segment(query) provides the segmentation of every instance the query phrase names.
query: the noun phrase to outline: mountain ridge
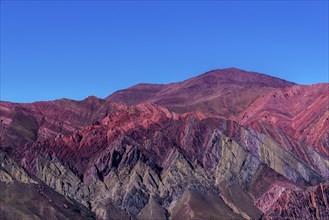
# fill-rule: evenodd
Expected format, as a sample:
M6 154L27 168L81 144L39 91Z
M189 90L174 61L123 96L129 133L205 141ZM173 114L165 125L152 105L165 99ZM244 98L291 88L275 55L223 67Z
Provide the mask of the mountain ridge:
M293 83L277 78L254 72L249 72L233 68L222 69L210 71L198 76L177 83L163 84L139 84L128 88L124 90L119 90L104 99L112 102L118 102L129 105L137 104L143 102L150 102L165 106L172 111L180 113L191 111L200 111L216 113L223 116L236 115L246 106L261 96L266 94L276 88L281 88L294 85ZM239 97L242 93L246 94L240 100ZM231 103L230 100L236 100L236 103ZM226 106L223 108L218 108L221 106Z

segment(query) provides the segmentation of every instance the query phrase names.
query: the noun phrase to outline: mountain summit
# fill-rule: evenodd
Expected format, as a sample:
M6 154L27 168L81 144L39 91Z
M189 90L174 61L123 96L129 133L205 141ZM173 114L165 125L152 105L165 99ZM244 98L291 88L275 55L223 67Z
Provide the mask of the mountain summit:
M210 71L199 76L181 82L162 85L158 84L141 84L122 90L116 92L106 98L107 101L122 103L128 105L132 105L145 102L149 102L164 106L170 110L179 113L194 111L200 111L217 114L225 116L237 115L247 107L254 101L259 98L278 88L282 88L294 85L294 83L259 73L249 72L235 68L222 69Z

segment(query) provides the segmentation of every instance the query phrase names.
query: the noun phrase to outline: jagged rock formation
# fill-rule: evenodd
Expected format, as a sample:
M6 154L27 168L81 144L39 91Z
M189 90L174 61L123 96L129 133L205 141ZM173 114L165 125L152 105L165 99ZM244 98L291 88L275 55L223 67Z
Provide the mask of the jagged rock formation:
M70 198L66 198L49 187L39 180L32 177L20 166L7 155L4 152L0 151L0 159L1 163L0 170L0 188L1 192L0 201L0 215L1 219L8 219L12 220L17 219L90 219L95 219L95 215L89 210L77 202Z
M62 212L57 210L59 206L48 205L57 211L64 218L71 216L70 207L80 211L79 218L118 219L264 219L290 218L325 219L329 209L328 202L329 192L327 131L328 123L326 119L329 107L327 103L328 84L309 86L297 86L290 83L262 75L229 69L229 70L211 72L179 84L166 86L166 92L174 88L180 90L177 97L188 94L189 85L195 84L199 90L206 90L198 101L193 97L197 111L186 111L193 105L187 100L177 108L176 104L168 105L175 113L146 99L149 95L142 95L143 103L129 106L107 102L93 97L79 102L66 100L49 102L49 111L40 111L39 103L25 104L1 103L2 116L1 147L8 153L0 158L4 165L0 170L0 181L6 184L16 181L24 182L23 190L34 191L25 187L43 185L59 203L71 204ZM224 81L223 91L229 91L229 83L232 83L232 90L237 89L236 93L228 98L232 99L245 91L246 101L240 102L241 97L231 101L226 107L237 105L231 113L226 110L210 111L204 101L209 88L214 92L217 88ZM29 127L29 123L17 116L22 110L27 119L34 115L37 124L35 132L36 137L30 141L25 137L21 137ZM228 99L218 93L218 101L212 101L212 108ZM12 132L12 126L22 126L24 132ZM252 86L240 85L246 75L251 77L246 80ZM280 95L288 93L291 100L286 102ZM6 188L7 193L15 193L18 188ZM273 95L281 97L280 101L272 100ZM0 202L6 206L15 205L6 201ZM54 126L54 123L65 123L63 127ZM58 111L51 111L52 106L57 106ZM210 100L215 99L215 93L211 93ZM300 136L296 135L302 128L304 132ZM4 216L10 219L10 212L6 212ZM47 103L42 103L42 109L46 109ZM38 120L45 116L42 125ZM37 217L43 218L43 214L38 212ZM11 143L16 138L20 144ZM310 126L304 126L303 121L307 122ZM254 89L260 93L250 92ZM218 80L219 84L211 82ZM277 111L275 105L280 106ZM66 120L67 113L70 119Z
M317 85L305 86L298 85L283 89L276 90L255 102L247 109L241 113L240 120L243 124L248 124L258 131L274 138L282 145L290 148L296 155L300 155L300 150L294 149L290 146L291 142L303 145L311 146L319 153L327 157L329 156L328 146L329 140L328 133L326 132L329 128L329 112L328 108L329 84L315 84ZM283 135L286 135L287 140L284 139L280 140L276 138ZM280 131L270 131L276 128Z

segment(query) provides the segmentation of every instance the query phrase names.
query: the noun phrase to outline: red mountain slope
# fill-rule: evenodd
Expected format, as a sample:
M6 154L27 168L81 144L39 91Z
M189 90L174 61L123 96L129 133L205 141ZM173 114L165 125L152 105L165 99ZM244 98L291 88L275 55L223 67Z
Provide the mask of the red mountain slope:
M39 102L24 104L5 102L0 102L0 124L1 148L15 147L30 141L45 140L43 139L53 138L60 133L67 134L80 129L96 121L101 119L116 107L101 99L94 97L89 97L81 101L77 101L66 99L62 99L54 101L44 102Z
M249 72L234 68L227 68L229 69L214 70L193 78L177 83L173 83L164 85L140 84L127 89L118 91L107 97L106 100L112 102L118 102L130 105L146 102L155 103L159 105L165 106L170 110L180 113L194 111L200 111L218 114L224 116L236 115L242 111L258 98L263 96L277 88L283 88L294 84L289 82L262 74L253 72Z
M318 162L321 157L326 160L329 156L329 84L315 84L317 85L306 86L296 85L288 88L275 90L266 96L256 101L248 108L240 114L239 120L243 125L247 125L253 128L258 132L262 133L272 138L279 143L283 147L289 150L294 154L313 166L318 166ZM320 169L327 170L326 166ZM318 154L313 153L314 149Z
M63 99L50 102L41 102L26 104L0 102L0 120L1 148L5 149L0 158L0 187L7 190L4 199L0 200L0 215L32 218L39 214L44 219L43 209L48 203L53 215L65 217L77 212L80 219L243 219L325 219L329 212L328 126L328 84L301 86L261 74L231 68L209 72L183 82L164 85L138 85L113 94L105 100L92 97L79 101ZM18 195L23 192L30 194L20 203ZM33 197L37 198L31 205L26 200ZM60 212L61 203L66 210L57 215L55 211ZM47 184L47 190L41 190L40 184ZM42 203L42 210L37 210L37 203ZM128 104L119 104L111 101L116 101Z
M325 179L306 164L265 136L260 136L252 130L247 129L232 121L199 113L186 113L182 115L170 112L166 109L152 104L142 104L130 107L120 106L101 121L69 135L58 135L56 138L27 144L14 149L12 155L31 173L62 194L70 196L83 204L89 204L101 219L100 213L110 213L100 208L103 204L111 204L115 207L123 207L128 214L134 216L139 213L148 212L149 206L157 208L158 212L177 217L189 216L191 206L198 217L206 215L215 216L222 212L224 218L258 218L267 213L271 215L276 203L276 199L281 198L282 191L297 193L307 186L320 184ZM204 202L213 204L206 213L195 205ZM282 190L272 198L267 198L278 190ZM304 207L297 215L303 215ZM305 206L315 206L306 202ZM285 212L285 207L280 208ZM283 197L285 201L290 199Z

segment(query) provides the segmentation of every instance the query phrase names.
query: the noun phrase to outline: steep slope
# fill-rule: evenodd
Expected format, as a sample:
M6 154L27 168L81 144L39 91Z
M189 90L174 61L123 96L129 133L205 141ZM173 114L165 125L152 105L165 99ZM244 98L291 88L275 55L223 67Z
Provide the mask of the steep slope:
M315 84L317 85L306 86L296 85L288 88L275 90L266 96L253 103L250 107L240 114L239 120L242 124L253 128L258 132L270 137L280 144L280 146L287 149L311 166L316 167L324 175L329 177L327 167L323 165L323 160L327 165L329 161L329 84Z
M100 120L112 110L115 109L115 104L114 106L103 100L95 97L89 97L81 101L76 101L67 99L63 99L47 102L38 102L26 104L5 102L0 102L0 123L1 147L2 149L15 147L30 141L45 140L43 139L53 138L60 133L67 134L80 129L98 120Z
M94 214L86 208L72 199L66 198L62 195L56 192L48 186L34 178L33 178L21 167L16 163L7 155L0 150L0 159L1 163L0 170L0 188L1 192L0 203L0 217L5 220L24 219L45 219L46 215L47 218L60 220L65 219L95 219Z
M140 84L127 89L118 91L107 97L106 100L112 102L120 102L128 105L132 105L144 102L148 102L155 103L159 105L166 106L169 110L180 113L195 111L200 111L218 114L224 116L236 115L242 111L258 98L263 96L277 88L283 88L294 84L289 82L262 74L253 72L249 72L234 68L227 68L229 69L214 70L182 82L164 85Z
M266 215L268 219L284 219L288 218L299 219L328 219L329 213L329 205L328 201L329 197L329 183L324 183L317 186L306 189L293 187L279 189L278 193L281 195L277 199L274 205L268 210Z
M69 135L59 135L55 139L26 144L15 149L12 155L31 173L61 194L71 197L92 210L101 219L114 215L123 217L127 215L142 219L154 209L154 216L185 218L198 218L216 216L223 216L223 218L259 218L267 213L261 211L268 192L275 183L281 187L294 186L293 190L321 183L325 178L309 167L296 157L278 145L275 141L252 130L248 130L232 121L216 117L212 119L200 113L188 113L180 115L153 104L142 104L129 107L121 106L120 110L108 115L99 123L88 126L82 130ZM211 204L207 213L197 208L196 204L207 204Z

